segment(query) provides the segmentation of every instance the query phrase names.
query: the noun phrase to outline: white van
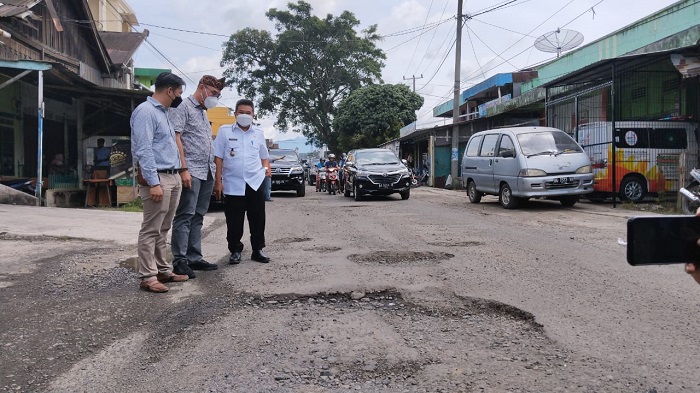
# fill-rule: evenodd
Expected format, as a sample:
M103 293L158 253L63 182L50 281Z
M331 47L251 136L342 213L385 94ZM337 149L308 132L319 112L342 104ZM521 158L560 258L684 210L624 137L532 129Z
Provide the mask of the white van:
M614 189L622 199L637 202L642 200L647 194L668 191L677 191L686 182L679 173L680 167L690 170L698 164L698 143L696 137L697 124L686 122L656 121L616 121L615 126L615 173L616 183ZM595 181L594 188L595 194L590 197L600 198L612 195L613 189L612 173L613 157L613 135L611 122L595 122L578 126L578 140L591 160ZM681 156L685 158L681 163Z
M541 197L559 200L563 206L573 206L581 195L593 192L593 177L590 160L578 143L567 134L559 129L546 127L514 127L479 132L470 137L462 162L462 178L467 187L468 199L473 203L479 203L483 194L498 195L502 206L507 209L516 208L520 201L535 197Z

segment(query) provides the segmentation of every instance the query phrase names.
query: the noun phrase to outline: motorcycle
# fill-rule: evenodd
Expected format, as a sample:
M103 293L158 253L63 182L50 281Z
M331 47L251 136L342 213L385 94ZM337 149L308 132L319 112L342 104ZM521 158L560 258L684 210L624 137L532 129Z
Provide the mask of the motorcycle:
M428 176L427 172L420 176L417 174L411 169L409 169L409 173L411 180L411 188L415 188L420 186L426 182L428 177Z
M13 179L1 180L0 183L1 184L13 189L24 192L30 195L36 195L36 187L35 183L33 179L23 178Z
M700 169L692 169L690 173L694 180L689 183L682 188L678 191L685 196L682 201L682 210L684 214L694 215L700 206Z
M326 176L327 176L325 168L322 168L317 171L317 180L316 191L319 192L319 191L324 192L326 191Z
M338 167L327 167L327 173L326 186L329 194L335 195L338 190Z

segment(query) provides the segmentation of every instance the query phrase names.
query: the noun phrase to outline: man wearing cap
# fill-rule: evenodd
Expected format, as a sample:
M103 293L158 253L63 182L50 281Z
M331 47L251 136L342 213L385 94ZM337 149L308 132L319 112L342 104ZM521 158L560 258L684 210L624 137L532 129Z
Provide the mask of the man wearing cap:
M177 107L182 100L184 82L180 77L168 72L162 72L155 80L155 93L133 111L130 121L131 129L131 143L132 155L139 166L139 195L143 202L143 220L138 239L138 256L139 262L138 275L141 280L140 288L150 292L167 292L168 288L162 283L188 281L188 276L173 274L172 265L166 260L167 251L166 237L171 225L180 198L181 184L180 171L181 163L175 138L175 132L168 118L168 108Z
M196 90L176 108L169 111L169 116L175 130L180 159L183 164L181 175L183 186L178 207L174 218L171 242L174 272L195 278L194 270L216 270L218 266L203 259L201 242L202 238L201 232L204 216L208 210L214 185L214 154L211 125L205 111L216 106L224 85L224 80L206 74L200 80Z

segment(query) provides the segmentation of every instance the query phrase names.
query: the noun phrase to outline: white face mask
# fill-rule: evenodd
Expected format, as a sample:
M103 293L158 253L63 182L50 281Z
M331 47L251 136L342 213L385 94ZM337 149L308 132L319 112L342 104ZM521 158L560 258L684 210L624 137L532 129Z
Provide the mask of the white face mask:
M218 104L218 100L217 98L212 96L209 96L205 98L204 102L204 106L208 109L210 109L216 107Z
M245 128L251 125L253 121L253 116L251 115L245 114L241 114L236 116L236 121L239 125L240 126Z

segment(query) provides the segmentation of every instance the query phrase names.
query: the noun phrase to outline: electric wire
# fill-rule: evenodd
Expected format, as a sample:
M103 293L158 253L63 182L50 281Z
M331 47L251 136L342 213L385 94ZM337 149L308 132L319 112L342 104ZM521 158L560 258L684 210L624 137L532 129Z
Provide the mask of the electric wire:
M423 32L419 37L418 42L417 42L412 55L411 58L408 63L405 72L404 70L404 74L406 74L410 68L416 53L422 37L425 32L424 30ZM431 2L424 21L423 26L424 28L427 23L434 1L435 0L431 0Z
M442 19L446 11L447 7L450 2L450 0L446 0L445 5L443 8L443 10L439 20L443 20ZM427 54L427 51L425 51L418 65L416 66L416 70L420 69L420 67L425 59ZM429 49L431 45L437 32L437 29L435 29L427 46Z

